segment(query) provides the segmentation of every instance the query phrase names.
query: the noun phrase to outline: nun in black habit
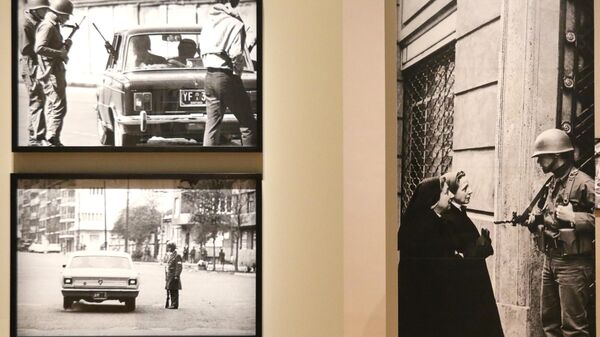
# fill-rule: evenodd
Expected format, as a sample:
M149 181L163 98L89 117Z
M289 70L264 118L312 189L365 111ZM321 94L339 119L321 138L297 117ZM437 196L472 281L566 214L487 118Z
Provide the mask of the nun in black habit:
M398 272L399 316L399 335L403 337L465 337L458 329L456 324L457 312L455 288L457 278L455 274L457 264L462 259L457 254L455 243L452 238L450 228L441 216L449 209L452 196L444 177L436 177L423 180L417 187L402 217L398 235L398 248L400 252L400 260Z
M450 225L455 246L457 251L463 258L456 271L457 280L456 290L461 296L458 300L458 312L457 323L464 336L503 337L503 333L495 298L485 259L493 254L489 230L482 228L481 234L466 213L466 206L470 201L472 190L464 172L460 171L444 174L449 189L454 195L448 211L444 212L443 217Z

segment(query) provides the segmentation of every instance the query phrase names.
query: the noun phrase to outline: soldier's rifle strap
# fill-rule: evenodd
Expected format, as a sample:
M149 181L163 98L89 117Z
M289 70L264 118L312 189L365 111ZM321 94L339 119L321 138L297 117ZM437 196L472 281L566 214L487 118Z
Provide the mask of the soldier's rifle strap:
M554 176L550 176L539 191L537 193L528 206L519 217L519 222L523 225L529 216L529 215L535 206L541 207L540 203L545 201L549 188L550 183Z

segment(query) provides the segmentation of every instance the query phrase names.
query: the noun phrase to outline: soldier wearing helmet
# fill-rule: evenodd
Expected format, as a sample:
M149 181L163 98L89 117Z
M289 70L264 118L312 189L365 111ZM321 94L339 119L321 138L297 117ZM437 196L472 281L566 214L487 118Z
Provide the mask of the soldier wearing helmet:
M21 75L27 89L29 98L28 125L29 146L46 146L47 142L45 138L46 128L46 124L44 112L45 98L41 83L37 80L38 62L37 55L34 50L35 44L36 29L45 16L49 6L48 0L29 0L27 4L27 8L24 12L24 21L22 34L21 59Z
M165 288L167 291L167 303L165 307L169 309L178 309L179 301L179 292L182 288L180 277L182 270L182 258L177 252L175 243L169 242L166 246L168 254L166 259L165 278L166 283ZM169 303L169 297L170 299L170 306Z
M72 42L68 39L64 42L60 30L60 26L64 24L73 13L73 4L68 0L54 0L50 2L49 10L44 19L39 25L36 32L35 52L40 56L38 78L41 81L47 104L47 131L46 138L51 146L62 146L60 138L63 125L63 121L67 111L66 92L66 83L64 62L68 60L67 54Z
M594 281L593 243L595 231L594 215L593 214L595 194L593 179L574 167L574 148L568 135L563 130L551 129L541 133L535 140L533 156L544 173L551 173L552 177L547 184L547 192L544 206L533 210L527 222L529 229L537 233L538 245L545 255L542 277L541 306L542 325L546 336L589 336L593 333L591 322L594 318L590 311L593 290L589 287Z

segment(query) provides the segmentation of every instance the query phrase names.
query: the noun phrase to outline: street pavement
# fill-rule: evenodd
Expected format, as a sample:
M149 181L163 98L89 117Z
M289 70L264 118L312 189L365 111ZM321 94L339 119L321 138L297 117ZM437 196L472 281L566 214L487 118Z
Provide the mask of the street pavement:
M180 293L180 305L178 310L165 309L164 267L158 263L135 263L135 267L141 274L140 291L134 312L127 312L123 304L116 301L106 301L102 303L89 303L82 301L74 304L72 309L63 310L60 280L62 265L66 260L66 254L40 254L25 252L18 252L17 260L17 335L22 336L39 336L134 335L141 336L182 335L254 335L256 327L256 274L238 274L223 272L212 272L184 269L181 277L183 289Z

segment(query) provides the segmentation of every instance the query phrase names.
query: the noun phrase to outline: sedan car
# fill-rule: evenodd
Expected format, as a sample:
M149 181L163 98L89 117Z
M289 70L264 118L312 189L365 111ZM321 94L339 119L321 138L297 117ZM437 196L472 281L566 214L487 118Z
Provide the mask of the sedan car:
M201 46L199 40L201 30L200 26L187 27L183 26L164 26L160 27L139 27L115 32L112 44L107 45L109 56L103 76L97 86L96 99L96 111L98 131L100 142L105 145L124 146L133 146L145 143L153 137L161 139L182 139L189 143L198 143L202 142L206 119L206 99L204 93L204 84L207 70L203 65L200 55ZM252 112L256 117L257 75L248 50L245 50L246 68L241 76L243 84L250 96ZM240 138L239 125L237 119L228 111L225 115L221 125L220 133L224 144L231 143Z
M127 310L131 311L135 310L136 298L139 294L140 278L139 274L135 269L129 253L104 251L94 252L81 251L71 254L63 268L61 283L63 299L63 306L65 310L71 308L72 304L80 300L99 303L108 300L117 300L125 303Z

